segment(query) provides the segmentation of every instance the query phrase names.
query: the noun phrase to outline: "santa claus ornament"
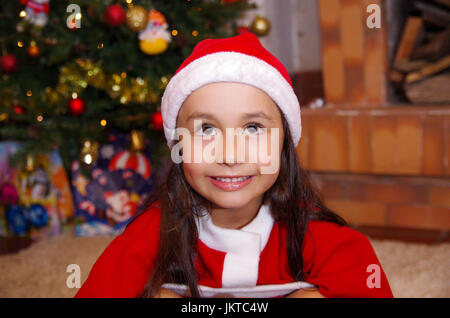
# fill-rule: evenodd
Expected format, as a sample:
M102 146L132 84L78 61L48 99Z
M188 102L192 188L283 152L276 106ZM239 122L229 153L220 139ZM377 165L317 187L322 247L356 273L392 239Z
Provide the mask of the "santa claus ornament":
M25 19L33 25L40 27L44 27L48 22L49 4L49 0L20 0L21 4L26 6L25 7L26 14Z
M140 48L145 54L152 55L157 55L162 53L168 49L168 45L171 41L171 36L168 30L168 25L165 18L163 14L153 8L149 13L148 19L148 23L145 29L139 33Z

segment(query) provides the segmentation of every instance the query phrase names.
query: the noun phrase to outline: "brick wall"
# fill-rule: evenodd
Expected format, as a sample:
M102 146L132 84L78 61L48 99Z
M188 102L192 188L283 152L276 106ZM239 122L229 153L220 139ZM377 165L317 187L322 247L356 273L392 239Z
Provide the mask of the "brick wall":
M353 224L362 225L400 227L422 229L450 229L450 106L413 107L408 105L365 109L348 107L312 109L302 109L302 138L297 150L302 165L311 172L317 186L322 193L326 203Z
M313 171L346 172L354 173L444 177L450 177L450 106L399 106L373 108L341 107L337 108L327 107L316 109L302 108L302 136L298 149L298 154L304 166Z
M450 229L450 178L444 178L404 177L398 176L370 175L357 175L333 173L311 173L313 182L321 192L327 205L353 225L364 225L438 230L443 229Z

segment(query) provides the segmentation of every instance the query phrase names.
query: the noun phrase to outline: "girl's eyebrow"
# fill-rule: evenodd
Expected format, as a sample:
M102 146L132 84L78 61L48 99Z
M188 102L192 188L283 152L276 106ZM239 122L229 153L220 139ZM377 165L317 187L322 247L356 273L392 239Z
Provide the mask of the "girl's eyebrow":
M247 120L255 118L260 118L273 122L273 119L263 112L259 111L260 112L248 113L244 113L242 116L242 120ZM187 121L197 118L214 119L218 118L214 115L215 114L200 112L193 112L187 119Z

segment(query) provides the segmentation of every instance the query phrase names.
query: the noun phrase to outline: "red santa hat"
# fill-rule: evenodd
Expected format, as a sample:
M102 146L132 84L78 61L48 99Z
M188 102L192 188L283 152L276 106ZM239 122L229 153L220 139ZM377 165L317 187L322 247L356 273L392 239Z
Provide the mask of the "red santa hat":
M300 107L298 99L294 92L291 80L287 71L281 62L262 46L257 37L251 33L246 33L235 37L219 39L207 39L198 43L189 57L183 62L169 82L162 98L161 110L163 121L164 131L169 147L173 146L172 141L176 137L175 131L178 112L186 98L195 90L209 83L222 82L237 82L252 85L264 91L278 106L287 120L294 144L296 147L301 137L301 126Z

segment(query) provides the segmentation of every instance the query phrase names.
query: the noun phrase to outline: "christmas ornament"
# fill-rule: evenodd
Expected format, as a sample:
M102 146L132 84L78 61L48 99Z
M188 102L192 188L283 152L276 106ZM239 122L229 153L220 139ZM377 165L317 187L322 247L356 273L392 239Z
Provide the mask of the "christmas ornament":
M20 115L25 113L26 111L26 109L22 106L18 104L14 104L16 105L13 105L13 110L15 114Z
M270 31L271 25L268 19L265 18L258 15L257 15L252 22L250 28L253 33L258 36L266 36Z
M97 161L98 155L99 144L90 140L86 140L83 142L83 146L80 152L81 160L82 163L89 166L93 163Z
M141 6L134 6L130 8L129 8L126 14L126 23L128 27L132 30L136 32L143 30L146 26L148 21L148 14L146 9Z
M48 21L49 5L49 0L20 0L21 4L26 6L26 13L25 20L29 21L33 25L40 27L44 27Z
M35 41L31 41L30 45L27 49L27 54L32 57L38 57L40 53L40 50Z
M237 28L236 33L239 35L245 34L246 33L251 32L249 28L246 26L241 26Z
M145 29L139 33L139 38L140 42L139 44L140 48L145 54L154 55L160 54L167 50L168 44L171 40L171 35L168 29L168 25L165 18L163 14L153 8L149 13L148 18L148 23Z
M151 124L153 128L153 129L157 130L161 130L163 128L163 124L162 115L160 111L153 113L151 117Z
M141 151L146 148L145 147L144 137L142 133L143 132L135 131L137 130L132 130L130 137L131 141L131 150L135 152L137 151Z
M8 73L12 73L17 71L19 66L19 62L16 56L11 54L8 54L1 57L0 58L0 68L3 72Z
M121 25L125 22L126 18L126 14L125 11L121 5L117 4L113 4L108 6L105 12L105 19L109 25L114 26L112 27L117 27Z
M85 101L81 98L77 97L78 98L73 98L69 100L68 105L68 110L67 108L68 113L72 115L79 116L83 114L86 110L86 105Z

